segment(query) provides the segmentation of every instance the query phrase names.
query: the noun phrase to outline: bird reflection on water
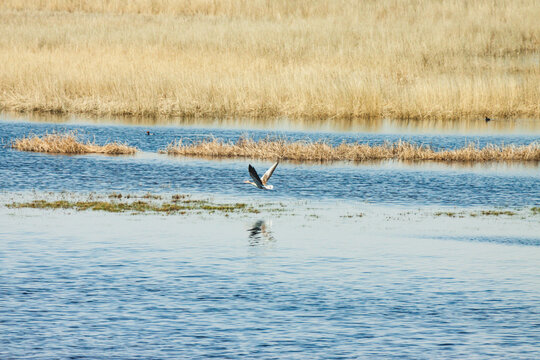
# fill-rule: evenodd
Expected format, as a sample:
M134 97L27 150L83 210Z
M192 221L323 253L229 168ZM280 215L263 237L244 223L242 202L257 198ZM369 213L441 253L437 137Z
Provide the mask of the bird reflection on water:
M253 224L248 230L249 234L249 246L257 246L262 245L265 243L275 242L275 239L270 229L272 225L270 221L259 220Z

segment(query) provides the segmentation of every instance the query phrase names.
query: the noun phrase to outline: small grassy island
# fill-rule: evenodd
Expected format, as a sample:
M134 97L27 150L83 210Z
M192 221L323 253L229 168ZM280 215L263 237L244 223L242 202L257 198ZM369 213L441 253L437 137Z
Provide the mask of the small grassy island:
M136 148L123 143L114 142L103 145L98 145L91 141L84 142L72 131L67 133L56 133L46 134L42 136L31 135L17 139L12 142L11 147L19 151L40 152L58 154L83 154L96 153L112 155L128 155L135 154L137 150Z
M460 148L449 150L433 150L430 146L413 144L407 142L387 143L380 145L374 145L354 143L345 143L335 146L322 142L308 142L304 141L292 142L284 140L255 140L242 138L234 143L221 141L217 139L212 139L184 145L181 140L171 144L162 152L172 155L177 155L203 157L226 157L231 158L240 157L272 160L277 159L300 161L354 161L394 159L399 160L421 160L475 162L492 161L540 161L540 144L535 143L521 146L509 145L498 146L490 144L481 148L473 144Z

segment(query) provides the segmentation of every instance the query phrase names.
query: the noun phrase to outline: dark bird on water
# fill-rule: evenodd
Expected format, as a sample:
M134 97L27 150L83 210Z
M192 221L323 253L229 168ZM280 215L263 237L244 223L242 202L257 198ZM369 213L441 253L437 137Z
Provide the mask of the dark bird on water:
M485 119L485 121L486 123L492 120L491 118L490 120L490 118L486 116Z
M155 135L149 131L146 131L146 135Z

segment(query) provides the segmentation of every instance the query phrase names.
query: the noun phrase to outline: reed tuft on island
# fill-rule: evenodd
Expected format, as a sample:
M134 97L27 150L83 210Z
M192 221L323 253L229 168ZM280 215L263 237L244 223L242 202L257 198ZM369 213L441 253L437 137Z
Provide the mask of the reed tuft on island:
M241 117L309 119L397 118L418 119L498 118L540 117L540 20L539 0L412 0L353 1L349 0L130 0L1 0L0 10L0 110L38 112L165 117Z
M344 143L334 146L324 142L310 142L302 141L292 142L280 139L276 140L265 139L257 141L241 137L236 143L226 142L216 139L206 140L190 144L184 144L181 139L174 142L161 152L171 155L178 155L198 157L247 158L273 160L278 159L298 161L356 161L392 159L401 160L421 160L474 162L493 161L540 161L540 144L536 143L521 146L489 144L483 148L474 144L470 144L465 147L451 150L435 150L427 145L419 145L402 141L394 143L385 143L381 145L374 145L355 143Z
M42 136L32 135L17 139L12 142L11 147L16 150L34 152L39 152L59 154L81 154L96 153L112 155L128 155L135 154L137 150L136 148L123 143L114 142L103 145L98 145L91 141L83 142L74 131L66 133L50 133Z

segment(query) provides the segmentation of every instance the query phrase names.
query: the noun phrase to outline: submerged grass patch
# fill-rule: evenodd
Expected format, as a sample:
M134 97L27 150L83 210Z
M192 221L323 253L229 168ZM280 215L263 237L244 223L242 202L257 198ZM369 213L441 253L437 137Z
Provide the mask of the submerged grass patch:
M184 214L195 211L203 211L211 213L261 213L258 209L245 203L214 203L208 200L200 199L202 200L191 199L186 195L172 195L172 202L156 202L140 199L161 199L161 197L155 195L151 197L147 196L125 195L114 193L108 197L115 200L51 200L36 200L25 202L13 202L5 205L9 208L57 209L72 209L78 211L84 211L88 210L118 213L126 212L141 213L151 212L155 213L174 214ZM120 201L120 199L136 199L132 201Z
M438 216L442 216L455 217L457 215L456 212L437 212L433 215Z
M213 214L223 216L241 216L254 215L258 218L265 215L274 218L285 216L294 217L299 215L309 219L329 218L342 219L358 222L366 217L368 223L376 218L381 219L381 213L376 212L360 212L362 205L357 208L346 208L329 213L326 204L322 206L310 207L308 203L299 203L289 204L281 202L240 202L214 201L208 198L194 198L188 194L171 194L127 193L123 194L115 192L107 194L90 193L86 194L68 193L44 193L43 197L31 199L25 198L18 200L12 197L3 201L0 205L12 209L36 209L84 211L98 211L112 213L140 214L193 215ZM386 221L400 221L416 217L422 218L426 215L431 216L452 218L454 222L467 217L482 219L492 219L502 215L503 219L518 218L524 219L540 214L540 207L522 209L510 208L500 208L481 210L465 210L441 209L441 211L422 213L421 210L384 214Z
M518 212L510 210L481 210L477 211L468 212L468 216L472 217L487 216L513 216L518 215ZM433 214L438 217L443 216L454 218L458 217L463 219L467 214L467 213L463 211L459 212L445 211L440 211Z
M17 139L12 142L11 147L17 150L23 151L51 153L58 154L81 154L96 153L114 155L128 155L133 154L138 150L135 148L123 143L114 142L103 145L98 145L91 141L83 142L75 132L70 132L66 133L51 133L40 136L34 135L27 136Z
M350 214L342 215L339 217L344 218L348 218L350 219L355 218L359 218L364 217L365 214L363 213L359 213L355 214Z
M246 138L241 138L236 143L226 142L216 139L211 139L185 145L181 140L174 141L166 149L161 151L170 155L177 155L201 157L241 157L261 159L277 159L301 161L354 161L391 159L412 160L456 161L469 162L494 161L540 161L540 144L536 143L521 146L509 145L498 145L490 144L481 148L473 143L465 147L451 150L435 150L427 145L419 145L401 141L394 143L387 143L380 145L373 145L354 143L350 144L345 143L335 146L322 142L314 142L302 141L292 142L284 140L277 140L265 139L257 141Z
M490 216L499 216L503 215L512 216L517 215L517 213L513 211L505 210L484 210L480 212L481 215Z
M123 195L125 194L117 193L112 193L107 197L110 199L123 199L121 198L128 199L136 198L151 199L155 199L157 200L162 199L162 196L149 193L143 194L144 195L129 194Z

